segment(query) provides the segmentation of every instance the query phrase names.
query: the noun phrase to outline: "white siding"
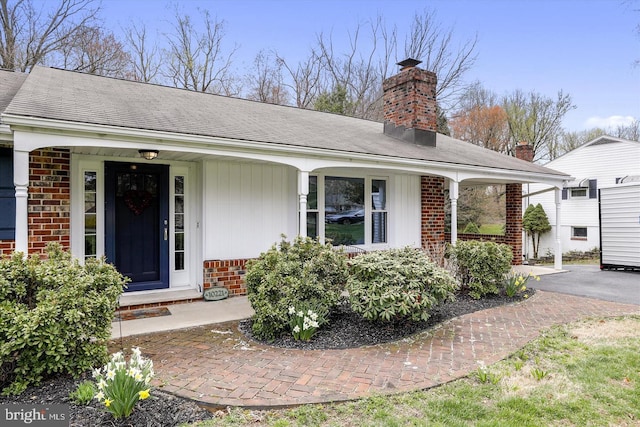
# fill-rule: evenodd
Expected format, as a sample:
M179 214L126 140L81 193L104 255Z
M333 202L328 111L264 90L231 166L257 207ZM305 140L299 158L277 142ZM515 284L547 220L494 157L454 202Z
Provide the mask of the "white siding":
M204 167L204 181L203 185L204 259L231 259L256 257L280 239L281 234L286 234L290 239L297 234L296 173L294 169L281 165L254 164L225 161L206 161Z
M601 202L602 260L603 264L640 267L640 184L633 184L601 189Z
M617 141L603 144L594 144L581 147L545 165L546 167L569 174L577 180L588 179L597 179L597 188L609 187L616 184L616 179L631 175L640 175L640 143L628 141ZM600 246L599 231L598 208L597 199L568 199L562 200L561 209L561 224L560 234L563 253L573 250L586 251ZM543 235L540 242L539 256L545 255L548 249L553 252L556 221L555 214L555 201L554 190L528 198L528 202L532 204L541 203L553 228L550 232ZM571 239L571 227L587 227L587 240ZM532 193L548 187L538 184L532 184L524 187L525 193ZM533 252L529 241L526 252L532 257Z
M412 175L395 175L392 180L393 186L392 188L393 192L390 196L392 201L389 222L389 242L391 247L402 247L407 246L420 247L420 234L421 218L420 195L420 177Z

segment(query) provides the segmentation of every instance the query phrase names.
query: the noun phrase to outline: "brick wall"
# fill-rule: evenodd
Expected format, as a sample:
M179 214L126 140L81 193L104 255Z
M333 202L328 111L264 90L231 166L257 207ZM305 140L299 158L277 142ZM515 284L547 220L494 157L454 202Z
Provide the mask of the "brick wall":
M421 244L422 248L427 249L434 245L445 241L445 203L444 178L428 176L421 176Z
M228 289L230 296L239 295L246 295L247 291L244 279L246 271L245 267L248 259L237 259L233 260L214 260L204 261L203 270L203 289L219 286Z
M383 81L383 98L384 120L392 123L397 126L403 126L407 128L435 131L437 130L436 95L436 87L437 79L436 74L416 67L402 69L399 73Z
M14 251L15 247L15 241L13 240L0 240L0 255L9 255Z
M512 184L506 184L506 221L505 232L506 244L510 245L512 249L514 258L512 264L517 265L522 264L522 184Z

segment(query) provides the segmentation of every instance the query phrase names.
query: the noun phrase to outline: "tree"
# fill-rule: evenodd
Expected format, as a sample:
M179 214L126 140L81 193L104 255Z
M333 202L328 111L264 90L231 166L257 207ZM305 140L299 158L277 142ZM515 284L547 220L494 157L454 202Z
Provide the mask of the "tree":
M562 120L566 113L575 107L572 102L571 96L559 91L555 100L533 91L526 94L518 89L510 95L503 97L503 107L506 112L510 135L510 140L508 152L513 155L516 145L523 140L533 147L534 160L548 159L555 149L558 138L562 130Z
M277 61L289 73L290 82L283 81L284 86L289 88L295 99L295 107L308 109L312 107L315 100L321 89L321 72L320 59L313 50L308 57L303 61L298 63L295 67L287 62L285 58L276 54Z
M324 92L319 95L314 105L314 109L321 111L345 115L352 109L352 104L348 98L346 87L338 85L330 92Z
M266 51L261 51L255 57L254 62L253 73L246 76L249 91L246 97L249 99L268 103L286 105L288 100L288 94L283 82L283 76L282 72L283 64Z
M39 11L34 6L32 0L0 0L0 68L24 72L29 72L35 65L43 64L48 56L55 52L60 50L85 29L92 27L96 20L99 9L94 0L60 0L55 7L46 13L43 5Z
M54 53L52 57L60 57L60 67L64 69L105 76L123 78L131 78L132 74L129 68L131 61L129 56L124 50L124 46L115 37L113 33L106 32L99 27L82 27L77 30L73 37L69 38L59 51Z
M228 54L223 51L224 27L224 21L213 20L207 10L200 10L204 23L204 33L197 33L189 15L182 16L176 10L174 32L167 35L169 46L167 54L168 60L166 74L176 87L196 91L220 94L231 96L236 95L240 92L235 78L231 73L232 58L237 49L235 46Z
M527 207L523 216L522 225L525 231L532 239L534 258L538 258L539 243L541 235L551 230L548 218L541 204L534 205L532 204Z
M131 67L133 70L133 79L137 81L146 82L155 82L161 71L163 60L163 54L156 44L151 44L147 35L147 31L146 26L133 24L129 28L125 29L125 37L129 47L129 53L131 61Z

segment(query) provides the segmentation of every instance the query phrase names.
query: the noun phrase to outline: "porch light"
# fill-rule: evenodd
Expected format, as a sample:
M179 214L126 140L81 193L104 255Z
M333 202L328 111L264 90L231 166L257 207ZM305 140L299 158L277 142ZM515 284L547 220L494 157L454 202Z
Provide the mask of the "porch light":
M158 156L159 152L158 150L150 150L142 149L138 151L141 157L147 160L152 160L156 158Z

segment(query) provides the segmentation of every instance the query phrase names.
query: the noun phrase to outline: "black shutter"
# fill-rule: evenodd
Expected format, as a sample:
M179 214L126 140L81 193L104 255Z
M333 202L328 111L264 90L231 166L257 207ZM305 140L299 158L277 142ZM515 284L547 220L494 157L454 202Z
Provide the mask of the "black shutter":
M567 188L563 188L562 191L562 200L567 200L568 198L568 190Z
M0 148L0 239L15 240L15 192L13 172L13 151L9 148Z
M597 198L597 179L590 179L589 182L589 199L592 199Z

